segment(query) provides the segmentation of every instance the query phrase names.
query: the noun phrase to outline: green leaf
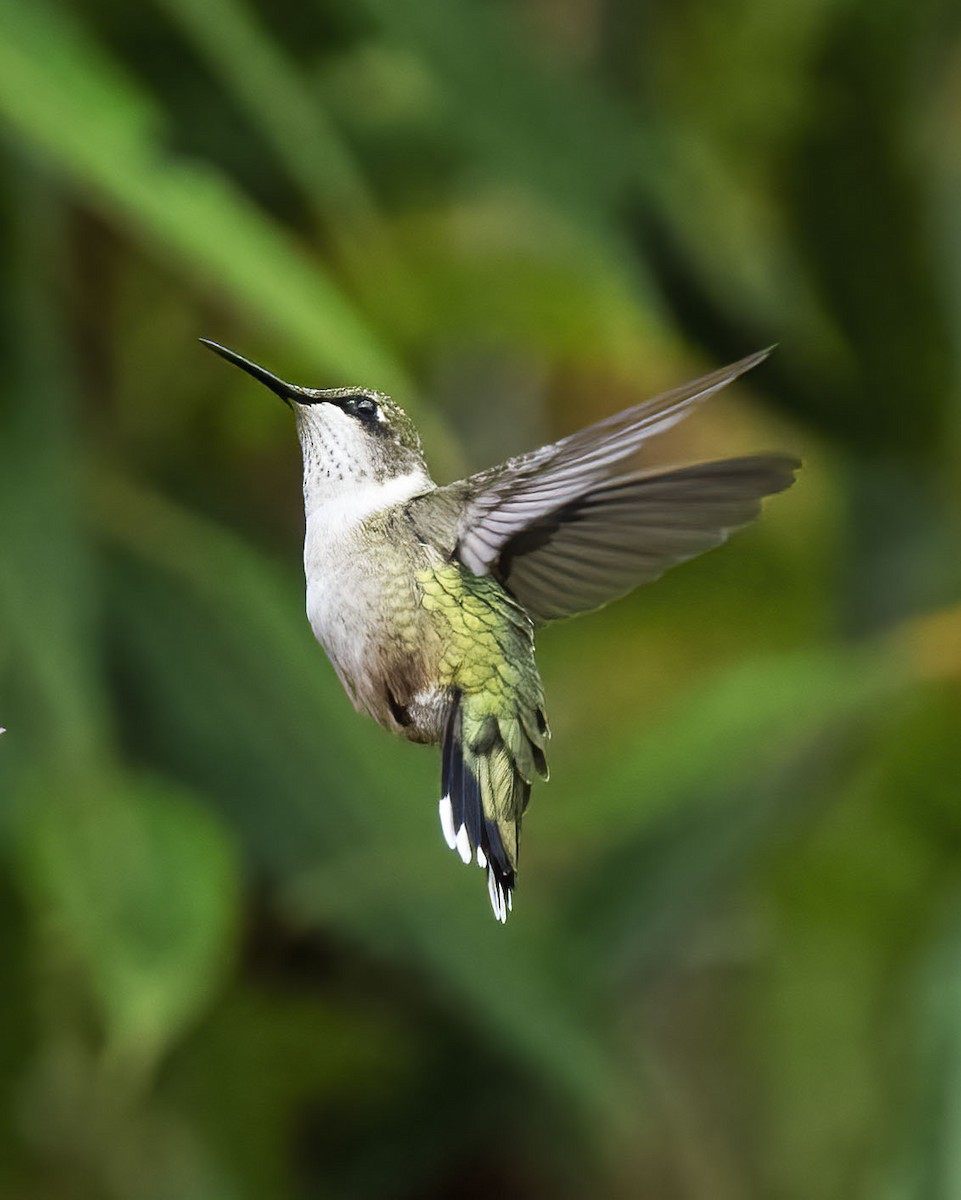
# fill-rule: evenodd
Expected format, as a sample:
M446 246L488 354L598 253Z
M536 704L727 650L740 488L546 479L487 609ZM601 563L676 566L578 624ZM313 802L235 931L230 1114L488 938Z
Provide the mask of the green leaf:
M140 781L108 791L84 791L50 804L27 836L27 879L38 913L85 976L103 1022L108 1055L137 1070L149 1067L200 1013L219 984L232 958L238 909L238 877L234 851L220 825L181 792L155 781Z
M325 369L344 377L374 378L387 390L411 391L405 371L320 265L210 164L175 159L164 147L157 131L163 122L147 96L72 19L55 8L5 0L0 41L0 112L29 143L43 150L100 209L175 257L192 273L235 298Z

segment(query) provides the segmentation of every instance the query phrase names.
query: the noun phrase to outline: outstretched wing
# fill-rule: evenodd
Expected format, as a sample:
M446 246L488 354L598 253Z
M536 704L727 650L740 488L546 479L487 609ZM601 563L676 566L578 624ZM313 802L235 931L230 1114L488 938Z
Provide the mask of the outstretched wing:
M720 544L730 533L757 517L762 497L789 488L799 463L790 457L758 456L697 464L680 468L623 475L606 480L558 508L539 516L503 545L491 571L513 593L535 621L546 622L596 608L657 577L669 567Z
M548 514L582 496L611 474L611 466L634 453L646 439L662 432L679 422L698 404L768 357L767 349L594 424L562 440L515 458L465 481L470 498L461 513L456 550L457 557L478 575L490 572L509 542Z

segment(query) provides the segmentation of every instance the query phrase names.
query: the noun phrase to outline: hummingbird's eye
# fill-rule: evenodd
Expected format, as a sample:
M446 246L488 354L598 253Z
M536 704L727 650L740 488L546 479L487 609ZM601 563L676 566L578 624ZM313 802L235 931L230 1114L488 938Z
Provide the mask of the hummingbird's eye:
M368 421L379 419L379 408L376 402L372 398L361 396L351 398L346 405L349 412L363 420Z

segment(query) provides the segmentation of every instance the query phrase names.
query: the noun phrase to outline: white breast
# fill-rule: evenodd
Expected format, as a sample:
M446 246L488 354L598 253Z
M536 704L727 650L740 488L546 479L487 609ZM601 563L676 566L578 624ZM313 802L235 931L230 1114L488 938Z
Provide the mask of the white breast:
M431 489L434 485L421 470L381 483L358 481L314 501L307 514L304 557L307 592L307 616L315 636L325 648L347 691L357 703L355 681L361 680L368 651L367 639L377 626L383 610L384 563L363 536L363 523L376 513L385 511Z

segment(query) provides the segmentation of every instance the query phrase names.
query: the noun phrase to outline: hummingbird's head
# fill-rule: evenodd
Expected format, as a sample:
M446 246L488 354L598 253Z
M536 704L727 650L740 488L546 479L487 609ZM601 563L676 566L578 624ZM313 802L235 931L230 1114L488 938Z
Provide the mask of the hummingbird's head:
M413 485L421 475L429 483L417 430L406 412L383 393L360 387L313 389L290 384L243 357L207 339L200 339L206 346L274 391L294 412L303 453L305 498L308 506L343 493L354 485L370 486L410 478Z

